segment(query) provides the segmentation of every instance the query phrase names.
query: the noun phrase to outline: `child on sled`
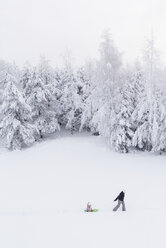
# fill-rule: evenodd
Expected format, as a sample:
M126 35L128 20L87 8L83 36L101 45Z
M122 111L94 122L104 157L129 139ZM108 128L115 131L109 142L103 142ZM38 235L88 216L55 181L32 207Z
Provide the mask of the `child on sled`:
M90 202L88 202L87 205L86 211L88 212L92 212L92 208Z

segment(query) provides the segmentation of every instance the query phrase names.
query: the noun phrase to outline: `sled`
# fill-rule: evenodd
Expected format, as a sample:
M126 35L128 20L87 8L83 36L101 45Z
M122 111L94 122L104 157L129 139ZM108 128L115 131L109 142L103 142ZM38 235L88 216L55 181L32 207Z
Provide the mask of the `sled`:
M90 212L98 212L100 210L98 209L94 209ZM84 210L84 212L87 212L87 210Z

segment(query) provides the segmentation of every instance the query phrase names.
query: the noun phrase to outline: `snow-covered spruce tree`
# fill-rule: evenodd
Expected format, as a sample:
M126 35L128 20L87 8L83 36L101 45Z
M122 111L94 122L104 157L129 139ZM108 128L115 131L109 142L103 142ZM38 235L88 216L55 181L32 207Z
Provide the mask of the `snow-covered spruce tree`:
M157 90L151 94L151 97L150 102L147 93L146 80L144 76L138 85L140 87L135 87L137 92L136 105L135 109L132 115L132 124L134 128L133 145L135 147L142 150L153 151L162 151L164 150L165 128L166 114L165 107L163 101L163 97L161 91ZM145 82L142 84L141 86L141 82ZM137 82L139 81L138 79Z
M78 93L80 97L81 97L83 102L86 100L89 94L90 82L90 81L86 72L85 68L83 67L79 68L76 72L76 74L78 89Z
M10 149L20 149L25 146L28 146L34 142L35 142L35 138L37 131L34 125L32 124L31 119L31 109L29 105L25 103L23 96L16 86L16 81L14 77L10 75L7 75L6 82L3 94L3 105L2 103L1 113L2 119L0 123L0 136L4 139L6 147Z
M48 60L45 59L45 57L41 57L39 63L37 67L37 72L44 85L48 88L49 92L51 93L49 98L48 98L50 110L52 110L55 114L56 112L56 117L59 124L59 117L61 114L61 105L60 100L62 93L62 87L61 83L59 79L59 72L57 68L56 70L51 67L48 61Z
M96 102L96 110L93 116L92 122L94 127L102 134L103 133L102 126L105 123L100 123L101 119L101 110L102 108L102 112L106 113L110 108L114 94L114 92L120 83L120 70L122 62L121 61L121 55L115 46L113 41L110 37L109 31L107 31L103 33L99 51L100 53L100 57L96 64L96 66L95 85L94 97L97 101Z
M73 133L73 131L79 130L81 124L82 106L82 87L81 83L77 78L77 76L70 67L65 67L61 73L62 89L62 95L60 99L61 103L62 114L61 117L61 125L65 126L65 128L69 130Z
M118 51L113 42L108 31L106 31L102 36L102 41L100 45L100 59L96 63L95 74L93 77L92 87L91 92L88 99L87 98L88 107L86 111L88 115L88 119L93 118L89 122L91 130L92 130L106 137L110 137L110 118L112 114L113 108L113 99L116 89L120 83L121 54Z
M95 93L96 93L95 88L93 88L93 84L92 83L89 87L89 93L87 97L83 103L83 108L82 112L81 121L80 131L84 129L88 131L90 131L94 133L98 132L97 128L92 121L94 114L94 113L98 111L97 97Z
M88 113L87 115L86 111L88 108L87 103L88 105L88 98L90 94L91 86L91 84L89 76L86 70L85 66L80 68L79 68L76 75L77 76L78 88L78 92L81 102L81 116L79 126L79 131L80 131L84 128L85 130L90 131L89 127L88 118ZM85 117L86 119L83 118Z
M82 111L81 122L80 131L84 129L90 131L94 133L96 132L96 128L94 126L92 122L93 117L95 112L98 111L98 94L96 85L95 80L95 70L96 72L95 64L97 64L93 61L89 61L89 62L85 64L85 73L87 80L84 87L84 96L83 107Z
M154 96L155 98L153 102L153 113L152 118L153 116L152 137L152 151L155 152L160 152L160 153L164 151L165 153L166 149L166 108L164 105L164 103L162 93L160 90L157 90Z
M93 75L91 78L91 86L90 93L86 101L86 108L84 109L82 121L82 127L89 125L89 128L94 132L98 132L103 135L103 129L107 122L104 117L108 114L110 116L112 101L115 89L117 88L120 83L121 55L115 46L113 41L110 37L109 30L103 33L99 51L100 52L100 56L99 60L95 64L95 69L93 69Z
M115 98L114 99L114 109L112 109L110 125L110 134L109 141L116 151L124 152L128 152L132 145L132 138L134 134L134 130L131 121L131 117L134 110L133 88L128 84L126 83L125 87L119 89L119 93L118 91Z
M15 64L10 64L4 61L5 60L0 60L0 103L2 103L2 97L4 89L5 83L6 85L6 80L7 74L9 74L16 78L17 81L19 78L20 72L18 68Z
M98 111L98 115L94 115L93 120L97 117L95 121L98 125L98 129L100 132L100 134L106 138L111 146L113 148L117 151L124 152L128 152L132 145L132 141L135 131L137 127L135 121L131 118L142 96L145 92L144 85L144 78L141 70L137 68L133 74L123 79L126 81L122 84L116 89L111 93L111 98L107 101L103 105Z
M133 146L134 146L142 150L152 151L156 151L158 146L160 146L157 141L160 131L159 127L161 119L163 118L163 107L161 102L155 93L157 85L155 85L154 76L158 70L156 64L158 60L158 55L156 59L156 51L154 47L154 42L152 38L149 42L144 54L145 62L144 66L145 70L145 83L146 81L145 88L145 92L140 99L140 101L136 108L132 117L135 123L136 130L133 139Z
M57 119L57 114L55 110L53 105L54 101L54 92L51 92L50 87L50 83L51 85L52 81L46 84L45 80L43 80L42 76L39 74L37 69L33 68L33 70L27 73L27 68L23 69L26 73L23 72L21 79L22 87L23 85L23 90L26 100L26 102L30 105L32 110L31 115L32 113L32 118L38 130L40 135L39 138L43 138L43 135L46 135L51 134L59 130L59 125ZM25 76L27 75L28 77Z
M109 30L107 30L101 35L102 40L99 47L100 58L99 59L97 62L97 69L96 74L99 82L106 82L108 81L111 85L111 83L119 82L119 75L120 77L119 71L122 64L121 54L116 47L113 40L112 41L111 36Z
M104 137L106 137L109 143L112 147L114 149L117 151L124 152L128 152L132 145L132 139L134 134L135 128L132 122L132 121L131 117L137 104L137 97L140 77L139 74L134 74L131 78L125 81L125 83L116 90L111 103L110 101L110 106L107 106L107 111L103 111L100 108L103 126L103 127L99 128L102 130L101 133Z
M159 90L158 92L153 93L151 100L151 105L150 107L149 102L147 96L141 100L134 112L133 116L132 116L135 121L135 126L137 126L133 139L133 146L144 151L147 150L147 151L160 152L165 151L166 147L166 133L165 135L166 129L166 109L163 103L162 97Z
M21 72L20 79L20 86L22 90L25 97L25 100L31 93L31 87L28 86L32 84L32 83L33 67L28 63L26 63L23 68Z
M2 100L4 88L6 83L7 74L8 73L4 71L0 71L0 104L2 104L2 102L3 98Z
M3 73L1 74L5 73L9 74L15 77L16 79L17 80L18 80L20 75L20 71L16 64L14 63L11 64L3 60L0 60L0 74Z
M162 90L163 91L160 90L156 91L157 99L158 97L159 105L161 107L158 107L157 112L158 130L158 135L156 139L156 143L153 144L153 151L160 151L161 154L163 150L165 153L166 151L166 102L166 92Z
M146 80L144 76L141 76L136 78L135 83L136 94L135 97L135 108L132 114L131 119L132 124L134 131L134 135L132 141L132 146L138 149L145 150L150 149L151 144L149 142L150 129L149 122L149 105L147 96L147 92L145 88L146 84Z

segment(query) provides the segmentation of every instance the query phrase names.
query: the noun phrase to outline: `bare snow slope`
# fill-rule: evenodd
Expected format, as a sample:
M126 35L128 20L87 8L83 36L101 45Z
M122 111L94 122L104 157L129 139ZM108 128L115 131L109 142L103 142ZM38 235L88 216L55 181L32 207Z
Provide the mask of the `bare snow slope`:
M162 156L157 156L145 154L120 154L111 152L101 138L80 134L70 136L66 134L61 134L55 139L44 142L24 151L8 152L0 149L0 248L7 248L94 248L121 248L166 248L165 234L166 216L166 158ZM126 212L113 212L112 209L115 204L113 201L121 189L126 189ZM89 200L92 204L92 207L101 209L98 213L84 213L83 210Z

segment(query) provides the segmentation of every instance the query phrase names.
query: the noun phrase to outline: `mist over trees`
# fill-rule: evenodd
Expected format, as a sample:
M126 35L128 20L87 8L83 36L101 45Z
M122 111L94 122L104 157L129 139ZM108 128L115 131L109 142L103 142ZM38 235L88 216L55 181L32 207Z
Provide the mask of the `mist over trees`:
M142 61L136 62L132 65L124 65L122 57L108 31L103 33L99 47L99 56L98 60L89 61L80 67L74 68L72 64L67 61L62 68L52 68L49 63L45 58L41 58L37 66L32 66L26 63L22 69L13 64L12 65L2 60L0 62L0 138L2 145L10 149L21 149L47 137L65 128L71 132L80 132L84 130L96 135L100 135L104 137L111 148L119 152L128 152L135 149L136 150L157 152L161 153L166 151L166 68L161 63L159 54L155 48L154 42L153 38L147 42L143 55Z

